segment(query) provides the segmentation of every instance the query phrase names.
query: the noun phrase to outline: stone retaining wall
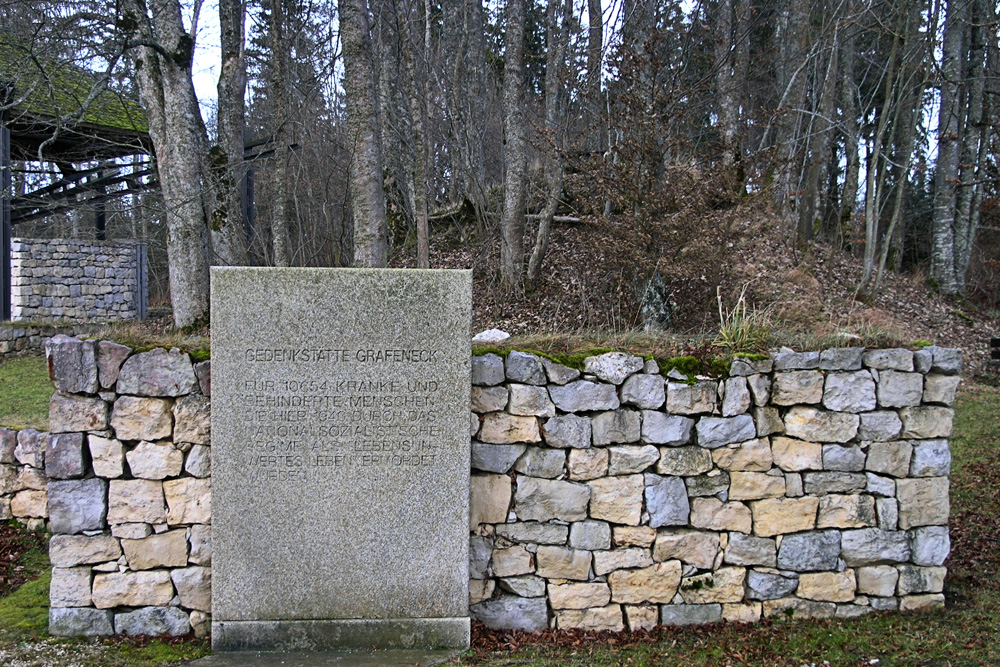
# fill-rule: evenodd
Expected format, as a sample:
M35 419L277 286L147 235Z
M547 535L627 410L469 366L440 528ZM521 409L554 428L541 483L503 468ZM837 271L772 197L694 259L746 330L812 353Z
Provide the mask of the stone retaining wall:
M0 426L0 520L16 520L26 525L29 530L44 529L48 515L47 504L47 479L44 463L44 456L49 443L49 434L32 429L19 431Z
M60 333L75 336L91 333L96 329L95 325L76 324L20 323L16 324L0 323L0 359L38 351L42 349L46 340L51 337Z
M53 319L80 323L140 319L144 318L147 294L145 246L133 241L108 241L100 242L65 239L29 239L19 238L12 241L12 275L11 316L14 321Z
M962 364L958 351L933 347L918 351L838 349L817 353L782 352L765 361L736 360L725 380L660 375L655 363L617 352L590 358L583 373L532 354L482 355L473 360L472 469L470 533L470 615L493 627L637 629L655 625L755 620L772 615L847 617L885 609L924 609L942 605L948 535L951 408ZM46 346L58 391L52 400L44 460L31 465L47 474L53 572L49 631L55 634L205 634L210 626L211 563L210 454L210 367L176 351L134 352L118 344L56 337Z

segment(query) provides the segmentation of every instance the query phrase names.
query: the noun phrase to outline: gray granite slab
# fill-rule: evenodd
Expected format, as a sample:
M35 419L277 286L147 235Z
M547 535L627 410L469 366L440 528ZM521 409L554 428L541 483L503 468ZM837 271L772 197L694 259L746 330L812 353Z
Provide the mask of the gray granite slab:
M461 652L453 650L387 650L377 651L302 653L280 653L246 652L217 654L190 662L193 667L325 667L329 666L346 667L432 667L448 660Z
M279 269L227 267L212 270L213 647L217 650L323 650L339 646L393 648L468 646L468 542L471 272L350 269Z

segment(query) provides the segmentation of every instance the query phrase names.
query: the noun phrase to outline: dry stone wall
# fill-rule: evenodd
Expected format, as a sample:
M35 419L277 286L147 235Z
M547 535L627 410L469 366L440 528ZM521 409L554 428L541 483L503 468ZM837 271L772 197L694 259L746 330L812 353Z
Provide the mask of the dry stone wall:
M617 352L589 358L583 373L526 352L473 358L470 544L470 614L491 627L536 630L547 628L640 629L655 625L754 621L767 616L848 617L886 609L913 610L942 606L948 549L949 438L961 364L959 351L934 347L917 351L841 349L807 353L784 351L764 360L736 359L726 379L690 378L674 371L663 377L655 363ZM210 367L174 350L133 351L121 345L56 336L46 346L56 390L50 409L50 434L0 432L3 510L39 522L47 516L53 535L50 632L60 635L208 633L211 607Z
M132 241L108 241L98 242L67 239L19 239L12 241L11 269L12 273L11 317L13 321L54 320L79 323L139 319L145 316L146 282L145 246Z
M849 617L887 609L913 610L942 606L948 536L951 409L962 366L959 351L933 347L917 351L846 348L804 353L784 351L765 361L736 360L727 379L689 379L676 371L662 377L656 363L618 352L587 358L584 374L531 354L483 355L473 362L472 418L471 614L491 627L539 630L551 627L616 630L726 621L749 622L768 616Z
M12 323L0 322L0 359L36 352L43 349L46 339L58 334L81 335L91 333L97 329L97 325L78 324L74 325L59 325L39 323Z

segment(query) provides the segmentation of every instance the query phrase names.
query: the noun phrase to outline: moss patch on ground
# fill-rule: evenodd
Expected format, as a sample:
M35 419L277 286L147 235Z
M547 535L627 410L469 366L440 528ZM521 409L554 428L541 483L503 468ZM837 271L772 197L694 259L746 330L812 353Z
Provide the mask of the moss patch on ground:
M46 360L43 356L32 356L10 359L0 363L0 425L20 430L31 428L47 430L49 402L54 390L49 378Z

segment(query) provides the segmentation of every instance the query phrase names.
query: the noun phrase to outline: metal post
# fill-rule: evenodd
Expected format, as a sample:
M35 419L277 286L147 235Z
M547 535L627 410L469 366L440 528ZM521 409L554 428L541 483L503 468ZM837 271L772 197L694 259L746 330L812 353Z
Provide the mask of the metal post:
M4 118L0 114L0 320L7 321L11 319L12 291L12 237L11 214L12 180L10 152L11 144L9 129L3 123Z

